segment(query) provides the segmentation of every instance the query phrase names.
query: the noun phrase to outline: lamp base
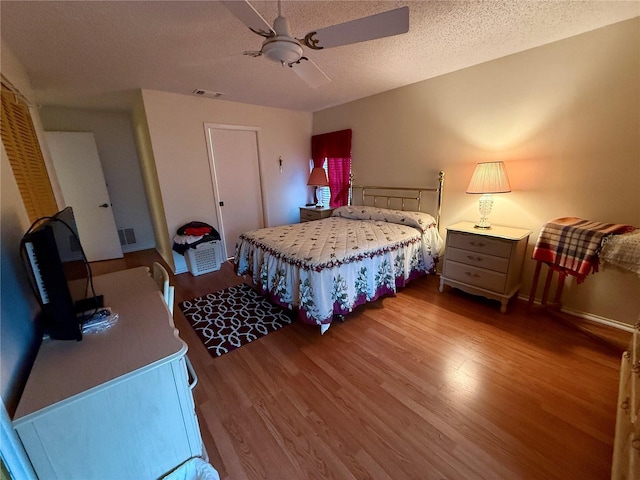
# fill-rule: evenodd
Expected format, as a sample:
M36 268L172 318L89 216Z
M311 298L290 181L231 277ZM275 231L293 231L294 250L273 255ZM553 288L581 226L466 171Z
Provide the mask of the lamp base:
M475 224L474 228L483 229L490 229L491 225L488 220L488 216L491 212L493 203L493 197L489 194L483 194L479 200L479 206L480 220Z
M317 191L318 187L316 186L314 186L314 203L312 204L307 205L310 206L314 206L317 208L323 208L324 206L318 198Z

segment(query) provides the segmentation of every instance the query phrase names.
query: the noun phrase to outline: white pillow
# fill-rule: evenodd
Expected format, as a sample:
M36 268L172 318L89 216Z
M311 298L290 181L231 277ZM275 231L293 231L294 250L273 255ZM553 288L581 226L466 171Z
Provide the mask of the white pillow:
M333 211L332 216L360 220L368 220L381 221L409 226L419 229L423 234L428 228L436 226L434 217L427 213L395 210L369 206L342 206Z

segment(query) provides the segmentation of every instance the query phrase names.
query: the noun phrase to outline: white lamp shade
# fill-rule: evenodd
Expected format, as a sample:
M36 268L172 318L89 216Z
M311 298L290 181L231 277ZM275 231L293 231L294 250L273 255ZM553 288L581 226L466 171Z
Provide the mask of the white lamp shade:
M500 161L498 162L487 162L477 164L465 193L475 194L498 193L509 193L511 189L508 177L504 163Z

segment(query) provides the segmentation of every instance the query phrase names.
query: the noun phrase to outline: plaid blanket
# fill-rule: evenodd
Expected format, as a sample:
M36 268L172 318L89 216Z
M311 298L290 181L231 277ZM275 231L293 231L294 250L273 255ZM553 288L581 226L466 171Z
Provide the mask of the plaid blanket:
M582 282L589 273L598 271L598 256L603 240L610 235L626 233L635 229L631 225L603 223L586 220L574 217L564 217L550 221L543 226L533 251L532 259L547 263L553 268L567 274L577 277L578 284Z

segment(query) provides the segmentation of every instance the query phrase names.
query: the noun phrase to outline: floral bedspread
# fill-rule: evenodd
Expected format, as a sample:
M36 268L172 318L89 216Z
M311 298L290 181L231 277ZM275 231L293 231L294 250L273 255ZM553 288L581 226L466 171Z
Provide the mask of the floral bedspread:
M299 318L306 323L322 325L330 324L335 314L348 314L358 305L375 300L382 295L393 294L412 279L433 272L443 243L432 216L418 212L405 212L369 207L341 207L334 211L332 217L321 220L256 230L242 234L236 244L235 259L237 274L249 274L264 294L279 305L292 310L297 309Z

